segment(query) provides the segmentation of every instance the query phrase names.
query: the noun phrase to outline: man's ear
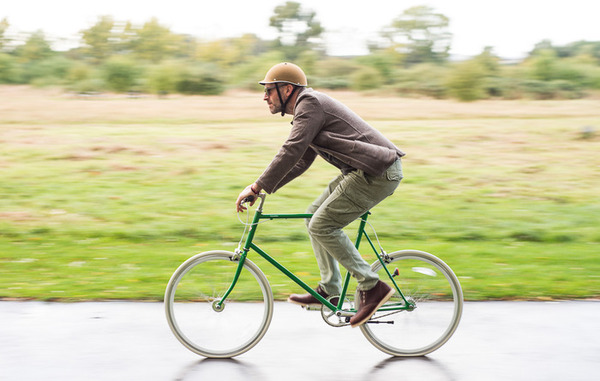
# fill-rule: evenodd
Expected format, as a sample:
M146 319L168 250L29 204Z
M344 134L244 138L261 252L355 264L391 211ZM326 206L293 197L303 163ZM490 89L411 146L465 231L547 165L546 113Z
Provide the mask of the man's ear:
M292 85L286 85L286 89L285 92L287 97L291 96L292 93L294 89L294 86Z

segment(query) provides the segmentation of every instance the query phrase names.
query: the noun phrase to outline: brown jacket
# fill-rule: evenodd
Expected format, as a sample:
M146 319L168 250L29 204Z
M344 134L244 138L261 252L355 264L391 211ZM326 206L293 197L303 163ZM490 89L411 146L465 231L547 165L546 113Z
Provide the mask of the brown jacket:
M270 164L256 182L268 193L272 193L303 173L313 162L316 156L320 155L327 161L337 167L345 174L357 169L374 176L380 175L394 162L405 154L390 141L342 103L324 94L305 87L300 92L296 101L290 135Z

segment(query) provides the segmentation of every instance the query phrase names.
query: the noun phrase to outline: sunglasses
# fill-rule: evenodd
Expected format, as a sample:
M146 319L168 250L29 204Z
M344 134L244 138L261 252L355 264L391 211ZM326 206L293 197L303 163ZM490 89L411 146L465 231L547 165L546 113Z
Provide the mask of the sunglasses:
M279 87L279 86L275 85L277 86L271 87L269 88L265 86L264 91L264 93L268 96L270 96L270 91L275 89Z

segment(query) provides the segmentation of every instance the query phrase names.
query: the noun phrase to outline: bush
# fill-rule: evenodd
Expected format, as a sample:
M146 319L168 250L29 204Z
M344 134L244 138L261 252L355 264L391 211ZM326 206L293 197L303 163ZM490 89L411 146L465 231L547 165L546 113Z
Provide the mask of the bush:
M106 89L106 84L100 76L100 73L93 66L80 62L76 62L70 69L67 75L68 90L79 93L91 93L100 92Z
M147 80L147 87L150 92L160 95L171 93L177 90L177 83L180 82L184 73L184 69L178 63L165 63L154 67L149 70Z
M574 99L581 98L583 95L582 88L575 83L563 80L547 81L531 80L527 80L522 82L523 91L526 96L539 100L560 99Z
M372 53L372 54L356 58L355 61L362 66L370 67L378 71L384 83L390 83L392 79L393 75L393 70L396 64L397 64L397 60L394 56L383 51L383 52Z
M397 84L393 86L395 91L400 94L404 96L409 95L415 95L428 97L437 99L441 99L445 98L446 94L446 88L441 84L435 81L426 80L426 81L416 81L405 81L401 83Z
M493 97L504 97L507 92L505 88L506 84L503 78L497 77L489 77L484 80L483 86L483 90L486 96Z
M558 79L566 80L572 82L574 82L582 88L595 89L600 89L600 66L590 64L574 63L568 62L561 66L560 73Z
M38 61L31 61L24 65L24 74L21 80L25 83L30 83L40 85L60 85L65 83L69 71L76 62L61 56L56 56Z
M309 85L313 87L321 88L325 89L334 90L348 89L351 85L350 80L342 78L327 78L313 77L310 81Z
M69 90L78 93L82 94L91 93L97 93L105 90L106 86L105 82L99 78L91 78L71 83L68 87Z
M17 83L19 82L18 68L15 59L11 56L6 54L0 53L0 84L4 84Z
M554 51L550 50L543 50L526 62L526 65L530 66L530 78L540 81L549 81L555 79L556 71L556 65L558 61L557 55Z
M316 62L314 72L306 73L308 77L309 85L310 86L328 89L349 89L352 85L352 75L360 68L357 64L349 60L338 58L330 58Z
M349 60L340 58L330 58L317 62L315 66L315 72L310 75L315 76L323 78L347 78L351 76L360 66L353 62Z
M177 81L176 85L176 89L179 93L193 95L219 95L225 90L224 81L219 77L217 69L195 68L183 74L180 80Z
M584 94L581 87L578 83L565 80L558 80L556 81L552 81L550 84L553 89L555 93L555 98L564 99L577 99L582 98Z
M334 90L349 89L352 85L352 74L358 70L359 66L350 60L339 58L330 58L316 62L312 71L305 74L308 76L308 85L314 87L325 89Z
M399 94L404 95L410 94L419 95L440 99L446 97L446 87L444 83L447 72L447 68L444 66L429 64L420 64L407 69L401 69L395 72L394 88Z
M485 74L484 69L478 61L471 60L457 64L450 73L447 82L448 91L451 95L462 101L474 101L485 97L484 87L485 81Z
M352 88L359 91L370 90L380 88L383 84L383 80L382 76L379 71L371 67L363 67L354 73L351 78Z
M549 82L548 81L534 80L527 80L522 82L523 92L528 96L538 100L544 100L553 99L554 95Z
M136 63L124 57L111 57L103 66L103 79L110 90L117 92L125 92L138 90L139 84L138 80L141 76L142 69L138 67Z
M82 81L88 80L95 76L95 70L91 66L81 62L78 62L71 66L67 74L67 81L70 83L74 83Z
M600 90L600 66L597 66L593 67L589 67L588 71L586 72L587 74L587 87L591 89L593 89Z
M568 60L562 59L558 59L553 52L545 52L535 57L526 64L530 66L530 74L528 78L547 82L561 80L571 82L579 86L589 86L588 73L595 66L587 64L583 64Z

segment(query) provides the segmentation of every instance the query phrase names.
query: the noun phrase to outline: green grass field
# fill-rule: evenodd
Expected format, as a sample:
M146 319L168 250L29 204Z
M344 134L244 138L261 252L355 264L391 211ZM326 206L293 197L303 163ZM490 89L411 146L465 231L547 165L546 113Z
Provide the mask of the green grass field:
M288 134L290 118L270 115L259 94L233 93L219 97L128 98L123 96L101 96L86 100L57 92L0 86L0 298L30 298L48 300L132 299L161 300L167 281L178 264L195 253L214 249L234 250L243 230L234 210L234 202L240 190L259 176ZM409 154L403 161L405 179L394 196L375 209L371 220L387 252L410 248L432 252L447 262L460 278L467 300L596 298L600 296L600 100L550 101L490 101L467 103L334 93ZM318 282L318 271L302 221L277 221L261 225L257 242L310 284ZM302 212L337 172L320 159L303 177L266 199L268 212ZM253 256L267 275L278 299L301 290ZM581 132L589 125L598 131L590 137Z

